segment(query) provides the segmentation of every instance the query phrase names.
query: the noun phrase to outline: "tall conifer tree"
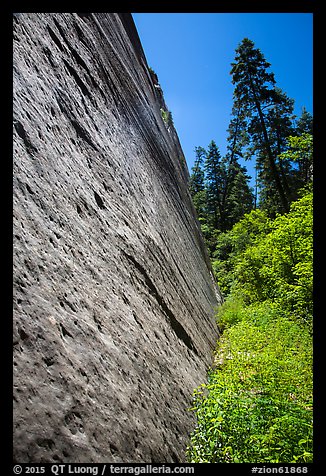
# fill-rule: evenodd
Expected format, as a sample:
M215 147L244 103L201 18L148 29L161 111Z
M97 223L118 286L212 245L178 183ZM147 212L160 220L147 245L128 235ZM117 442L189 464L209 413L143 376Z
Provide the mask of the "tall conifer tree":
M277 194L280 205L281 211L288 211L290 201L288 185L286 179L286 172L282 171L277 159L277 147L286 136L284 128L288 124L293 111L293 103L276 85L274 74L268 70L271 65L265 59L260 50L256 48L252 41L245 38L237 48L234 62L231 69L232 81L235 86L234 93L234 106L242 111L243 116L247 121L247 128L251 147L248 151L256 154L258 172L261 183L261 188L269 189L268 194L271 196ZM279 121L276 125L277 117Z
M206 150L202 147L196 147L195 150L196 155L194 165L192 168L192 173L190 177L189 188L198 217L201 223L205 223L207 219L207 201L205 181L205 175L203 167L206 156Z
M212 140L208 147L205 163L206 190L207 196L207 208L209 221L214 229L220 229L221 225L221 218L223 215L222 201L223 191L223 185L225 181L226 173L225 165L221 160L221 155L218 147L214 141Z

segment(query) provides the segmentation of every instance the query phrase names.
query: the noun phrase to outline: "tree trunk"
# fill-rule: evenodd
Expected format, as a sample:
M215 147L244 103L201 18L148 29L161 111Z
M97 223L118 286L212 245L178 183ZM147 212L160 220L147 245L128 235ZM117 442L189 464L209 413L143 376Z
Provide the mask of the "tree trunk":
M261 109L259 101L257 97L255 87L251 76L249 73L250 84L254 99L255 105L257 110L261 125L264 139L264 143L268 158L271 171L279 194L283 208L284 208L285 212L289 212L289 206L280 177L276 164L275 160L273 156L269 141L268 135L265 122L264 116Z

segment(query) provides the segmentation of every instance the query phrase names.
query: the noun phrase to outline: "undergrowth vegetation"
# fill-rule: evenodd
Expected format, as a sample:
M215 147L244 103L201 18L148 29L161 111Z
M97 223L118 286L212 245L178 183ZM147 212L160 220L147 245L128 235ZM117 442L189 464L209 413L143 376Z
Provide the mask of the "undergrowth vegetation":
M301 198L293 202L289 212L271 219L262 210L256 210L246 215L228 232L220 234L213 262L213 268L226 299L225 304L218 310L218 323L222 333L216 352L215 363L209 374L208 383L202 385L195 391L192 411L196 413L197 425L191 436L191 442L187 450L188 460L192 462L235 462L304 463L312 461L312 193L309 189L302 192Z

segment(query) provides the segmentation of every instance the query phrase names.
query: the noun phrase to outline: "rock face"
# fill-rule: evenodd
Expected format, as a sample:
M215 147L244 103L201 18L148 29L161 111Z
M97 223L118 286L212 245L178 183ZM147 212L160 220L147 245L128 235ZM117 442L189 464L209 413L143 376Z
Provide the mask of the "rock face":
M185 461L185 450L194 422L189 409L193 389L204 381L218 333L213 314L221 295L212 282L209 263L187 189L188 172L174 127L164 122L160 109L166 109L161 92L149 70L130 14L50 14L24 13L14 17L14 388L14 457L17 462L180 462Z

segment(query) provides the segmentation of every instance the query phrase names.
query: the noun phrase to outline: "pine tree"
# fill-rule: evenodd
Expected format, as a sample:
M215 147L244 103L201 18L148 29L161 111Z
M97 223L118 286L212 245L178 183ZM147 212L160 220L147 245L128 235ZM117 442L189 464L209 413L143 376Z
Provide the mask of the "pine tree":
M265 59L260 50L256 48L252 41L245 38L236 50L235 63L232 63L232 81L235 86L234 93L234 106L242 111L243 116L247 121L247 129L251 146L246 152L255 153L257 158L257 168L262 188L269 187L269 194L277 192L282 211L288 211L290 199L286 178L286 171L282 171L277 161L277 148L281 143L284 132L282 128L287 124L292 112L293 104L280 89L276 88L274 73L267 71L271 65ZM281 121L276 129L275 124L278 118Z
M295 196L292 180L292 165L291 161L285 160L279 160L279 156L287 149L287 137L294 133L293 118L294 101L287 96L280 88L275 87L274 92L273 105L268 108L266 112L266 125L268 132L271 148L283 187L288 203L292 202ZM263 184L260 200L260 207L266 210L270 215L275 216L277 212L282 210L282 203L272 176L268 161L264 153L264 149L258 146L260 153L258 157L259 165L260 169L265 171L261 174L262 186Z
M211 235L215 231L225 231L231 228L243 215L251 210L253 206L253 195L249 185L250 178L247 174L246 168L241 166L238 161L238 157L241 155L238 149L242 132L237 125L238 119L233 119L230 124L229 131L229 138L228 153L222 158L219 149L213 140L209 145L207 151L201 147L196 147L196 157L190 180L190 190L197 213L201 224L206 226L206 235Z
M211 226L216 230L221 229L221 222L223 222L223 186L227 174L225 164L221 160L221 155L219 149L214 141L211 141L208 147L204 168L205 169L207 204L208 219Z
M198 218L201 223L205 223L207 220L207 201L205 183L205 176L203 166L206 156L206 150L202 147L196 147L195 150L196 155L194 165L192 168L192 173L190 177L189 186L189 190L192 197L195 208L196 209Z
M303 106L302 111L300 118L296 121L296 132L299 136L300 135L304 133L313 134L313 116L307 111L305 107L304 108Z
M242 218L244 214L248 213L253 209L254 203L254 199L252 190L249 186L249 182L250 178L245 167L241 166L236 159L231 166L230 164L230 174L232 174L232 180L230 181L230 185L228 189L227 199L225 205L225 211L227 218L223 231L229 230L236 223Z
M232 111L233 115L228 130L229 134L227 139L228 143L227 148L228 152L225 158L227 172L226 176L226 180L223 188L222 205L225 214L225 218L223 222L222 231L229 229L246 213L250 212L253 207L253 193L249 186L249 182L250 178L245 167L240 166L239 161L243 156L242 151L243 146L247 143L248 138L246 130L246 123L240 109L234 107Z
M202 167L204 163L206 155L206 150L202 147L196 147L195 150L196 155L193 168L192 166L192 173L190 177L189 188L192 197L196 195L200 191L204 190L204 172Z

